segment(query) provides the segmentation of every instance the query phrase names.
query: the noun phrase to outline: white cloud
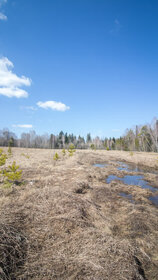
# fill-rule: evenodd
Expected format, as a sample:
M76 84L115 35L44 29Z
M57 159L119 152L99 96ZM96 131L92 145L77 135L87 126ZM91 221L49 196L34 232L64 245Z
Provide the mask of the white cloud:
M0 12L0 20L7 20L7 16L4 14Z
M4 13L0 12L0 20L4 20L3 21L7 20L7 17ZM1 8L3 4L7 3L7 0L0 0L0 8Z
M0 86L0 95L3 95L7 97L18 97L16 98L27 97L28 95L28 93L24 90L17 88L9 88L5 87L1 88Z
M33 126L34 125L26 124L18 124L16 125L12 125L12 127L25 128L32 128Z
M63 111L63 112L70 109L70 107L65 105L66 104L64 104L60 102L52 101L40 102L40 101L36 104L40 107L46 109L50 108L50 109L58 111Z
M28 95L28 93L24 90L18 87L26 86L30 86L31 84L31 79L27 78L28 77L22 76L20 77L15 74L12 72L12 68L14 68L14 66L12 62L7 59L9 58L3 57L0 60L0 95L3 95L9 97L18 97L16 98L27 97Z

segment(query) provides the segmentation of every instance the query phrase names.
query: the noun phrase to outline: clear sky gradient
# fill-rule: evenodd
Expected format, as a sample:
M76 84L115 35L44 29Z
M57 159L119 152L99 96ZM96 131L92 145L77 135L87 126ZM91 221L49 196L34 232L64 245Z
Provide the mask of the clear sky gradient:
M31 125L40 135L46 132L57 134L62 130L69 133L84 135L89 131L93 136L108 137L113 136L117 137L123 134L126 128L130 128L136 124L142 124L151 121L154 116L158 117L158 0L152 0L26 0L0 0L0 57L1 61L0 68L0 128L6 127L18 134L24 131L29 131L30 127L18 127ZM21 89L25 91L25 97L8 97L12 92L24 95ZM44 103L48 101L53 101L53 103ZM18 76L21 80L17 81Z

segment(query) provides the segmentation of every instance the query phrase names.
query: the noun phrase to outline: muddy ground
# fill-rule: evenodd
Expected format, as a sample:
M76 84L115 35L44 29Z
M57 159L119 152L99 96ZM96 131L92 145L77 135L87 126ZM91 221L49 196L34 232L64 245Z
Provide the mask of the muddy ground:
M1 213L0 224L0 279L42 279L46 280L57 279L89 279L128 280L158 279L158 208L148 198L154 194L148 189L143 189L139 186L126 185L122 182L115 180L107 185L106 179L112 174L121 177L130 173L125 170L118 170L118 161L136 164L145 170L144 176L151 186L155 186L154 196L158 195L158 155L153 153L134 153L114 151L78 151L71 157L62 155L62 151L58 151L60 158L56 163L53 159L54 150L47 150L14 148L12 157L8 159L7 165L15 160L23 171L22 185L14 185L10 188L4 188L2 179L0 185L0 209ZM108 163L106 167L101 168L93 166L97 163ZM132 202L127 198L120 195L121 192L132 196Z

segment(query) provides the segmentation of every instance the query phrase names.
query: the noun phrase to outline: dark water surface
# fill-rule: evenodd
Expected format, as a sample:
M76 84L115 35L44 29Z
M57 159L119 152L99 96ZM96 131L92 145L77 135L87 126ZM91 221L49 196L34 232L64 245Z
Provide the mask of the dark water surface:
M158 174L158 171L153 170L145 168L142 168L136 165L135 165L128 163L129 164L119 161L115 162L120 165L119 166L119 167L116 168L121 171L133 172L148 173L154 174Z
M157 196L153 196L149 197L149 199L154 205L158 207L158 194Z
M94 164L93 166L102 168L108 166L108 164L101 164L97 163L99 164Z
M121 162L122 161L116 161L116 162L119 166L117 168L118 170L123 171L132 172L145 173L158 174L158 171L157 171L150 169L144 167L144 168L138 166L134 164ZM102 168L107 166L110 164L106 163L96 163L98 164L94 164L93 166ZM114 160L113 162L115 162Z
M131 203L134 203L134 201L131 194L127 194L123 192L120 192L119 195L123 197L128 199Z
M145 177L141 175L126 175L122 178L119 177L114 175L109 175L107 179L106 180L107 183L109 184L111 181L116 180L122 181L125 184L130 185L134 185L139 186L144 189L148 189L152 191L153 192L157 191L157 189L148 184L148 182L142 179Z

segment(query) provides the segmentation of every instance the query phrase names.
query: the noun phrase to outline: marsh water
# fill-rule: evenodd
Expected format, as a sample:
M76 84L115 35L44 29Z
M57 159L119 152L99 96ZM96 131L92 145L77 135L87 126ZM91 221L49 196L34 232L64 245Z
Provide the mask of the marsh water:
M107 183L109 184L111 181L116 180L122 181L125 184L130 185L134 185L139 186L144 189L148 189L152 191L153 192L155 192L157 189L149 185L148 182L143 179L145 177L141 175L126 175L122 178L119 177L114 175L109 175L107 179L106 180Z
M98 164L94 164L93 166L103 168L109 165L107 164L102 164L96 163Z
M158 195L154 196L150 196L149 199L154 205L158 207Z
M148 189L153 192L155 192L158 190L157 188L152 186L145 180L144 181L144 176L143 174L141 175L135 174L137 175L129 174L131 175L126 175L123 177L119 177L115 175L112 174L107 177L106 181L108 184L112 181L117 180L122 182L127 185L135 185L140 187L143 189ZM158 172L154 170L151 170L145 169L135 165L129 164L119 161L115 162L119 165L117 168L118 170L123 171L140 173L147 173L158 174ZM127 198L130 202L134 203L134 200L132 199L132 195L128 194L122 192L121 194L120 192L120 196ZM155 196L150 196L149 199L154 205L158 206L158 197L157 195ZM96 167L98 167L103 168L110 164L106 164L108 163L102 164L104 163L100 164L98 163L93 165Z
M158 174L158 171L157 171L150 169L139 167L138 165L134 165L129 163L128 164L120 161L115 162L119 165L117 168L118 170L123 171L131 172L144 173Z
M123 197L128 199L131 203L134 203L134 201L131 194L127 194L123 192L120 192L119 195Z

